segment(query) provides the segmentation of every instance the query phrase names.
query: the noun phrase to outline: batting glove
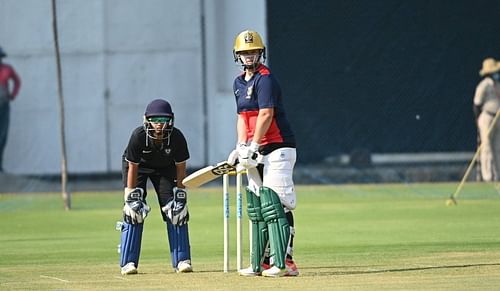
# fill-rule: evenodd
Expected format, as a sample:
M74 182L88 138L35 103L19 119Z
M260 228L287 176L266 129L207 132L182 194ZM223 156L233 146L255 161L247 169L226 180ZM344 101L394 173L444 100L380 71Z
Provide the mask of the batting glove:
M258 154L258 150L260 146L258 143L253 142L252 141L250 145L240 149L239 152L239 164L246 169L253 168L257 167L258 163L257 160Z
M237 164L239 155L237 150L235 148L230 154L227 159L227 163L232 166L235 166Z

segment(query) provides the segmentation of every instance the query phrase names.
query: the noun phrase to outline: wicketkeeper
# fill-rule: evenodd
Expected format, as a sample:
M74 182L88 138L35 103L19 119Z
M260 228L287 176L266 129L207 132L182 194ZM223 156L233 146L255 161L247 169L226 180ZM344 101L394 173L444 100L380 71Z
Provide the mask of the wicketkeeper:
M296 195L292 177L296 158L295 138L285 112L280 85L265 65L265 47L259 34L254 31L247 30L242 32L236 37L233 51L234 61L242 66L244 72L234 80L233 89L237 106L237 132L238 140L236 148L228 157L228 162L240 168L246 168L248 181L247 194L247 211L252 224L252 243L251 266L238 271L241 276L255 276L259 275L271 277L290 276L297 276L299 272L293 260L294 221L292 211L296 206Z
M187 204L187 193L181 181L186 175L186 161L190 158L186 140L181 131L174 126L174 114L169 103L161 99L156 99L147 105L144 116L143 125L133 131L126 149L123 155L122 172L125 191L123 213L124 219L121 229L120 262L121 271L122 275L136 274L139 261L144 220L151 208L146 203L148 177L152 183L156 192L163 219L166 223L172 266L176 272L192 272L188 227L189 214Z

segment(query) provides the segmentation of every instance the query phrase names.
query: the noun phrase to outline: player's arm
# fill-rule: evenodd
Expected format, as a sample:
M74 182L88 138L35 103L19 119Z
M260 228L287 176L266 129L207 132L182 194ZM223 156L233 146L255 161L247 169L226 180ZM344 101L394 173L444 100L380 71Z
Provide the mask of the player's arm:
M186 175L186 161L181 162L175 162L176 172L177 177L176 185L173 189L173 195L172 199L168 201L166 205L162 207L162 210L166 215L169 221L174 225L180 226L183 225L189 221L189 213L187 203L187 191L184 184L182 182Z
M274 108L263 108L259 110L256 122L255 130L250 145L246 145L242 147L237 147L238 154L239 158L239 165L244 168L248 169L256 167L258 163L257 160L260 143L263 137L269 128L273 120Z
M128 162L128 166L127 181L127 188L131 189L135 188L137 184L137 180L139 164Z
M176 184L177 188L181 188L184 189L185 187L185 186L182 182L183 180L186 176L186 161L184 161L175 164L176 168L176 174L177 180Z
M473 99L473 104L477 106L482 106L485 100L484 99L487 87L487 83L484 79L483 81L481 81L477 87L476 87Z
M11 77L13 81L14 84L13 89L11 96L12 100L14 100L18 94L20 89L21 83L21 81L19 77L13 68L12 71Z
M246 144L247 140L247 131L245 123L241 115L238 115L237 118L237 144Z
M479 116L482 110L482 106L484 102L484 97L486 89L486 85L485 87L486 82L484 80L480 82L480 83L476 88L473 100L473 111L476 121Z
M252 141L258 144L260 144L262 138L268 130L272 122L274 113L274 108L263 108L258 111L260 112L259 113L256 122L255 132Z
M146 203L144 194L144 190L140 188L136 188L137 180L137 176L139 164L128 162L127 185L124 192L124 199L125 203L123 209L124 221L130 224L137 224L142 223L147 216L150 210L150 208Z
M259 80L259 84L257 87L257 92L259 107L259 111L256 122L254 135L252 142L260 144L263 138L269 129L272 123L274 115L274 107L276 103L276 93L273 92L273 80L269 77L264 76Z

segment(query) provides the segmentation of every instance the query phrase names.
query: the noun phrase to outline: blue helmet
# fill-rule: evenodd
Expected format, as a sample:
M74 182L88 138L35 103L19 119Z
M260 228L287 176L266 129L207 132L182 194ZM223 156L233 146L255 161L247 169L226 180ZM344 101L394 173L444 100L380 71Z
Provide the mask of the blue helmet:
M166 101L162 99L155 99L147 105L145 113L146 118L147 117L157 116L166 117L173 117L174 115L172 111L171 105Z
M169 138L174 126L174 114L172 110L171 105L166 101L162 99L155 99L147 105L144 116L144 128L148 136L153 139L165 139ZM163 124L163 128L159 129L152 124Z

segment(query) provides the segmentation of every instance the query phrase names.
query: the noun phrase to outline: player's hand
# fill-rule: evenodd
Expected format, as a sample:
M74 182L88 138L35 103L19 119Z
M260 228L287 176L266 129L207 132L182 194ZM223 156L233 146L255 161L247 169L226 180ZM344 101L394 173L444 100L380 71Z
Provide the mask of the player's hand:
M125 202L123 209L124 221L130 224L138 224L142 223L147 216L150 210L150 208L146 203L144 195L144 192L142 188L125 188L124 198Z
M238 173L244 172L246 169L247 168L243 167L239 162L236 166L235 172L236 171Z
M174 195L173 199L168 202L162 209L162 210L166 215L168 219L171 224L179 226L183 225L189 221L189 214L187 204L187 193L185 189L174 187L173 192L174 190Z
M240 153L244 153L246 152L248 147L247 146L245 143L238 143L236 146L236 147L229 155L227 159L227 163L232 166L236 166L236 165L239 161Z
M232 166L234 166L236 165L238 161L239 155L238 151L235 148L229 155L227 159L227 163Z
M248 146L243 147L239 149L238 148L239 156L239 164L246 169L253 168L257 167L258 164L257 160L258 154L258 150L260 146L260 145L254 142L250 142L252 143Z

